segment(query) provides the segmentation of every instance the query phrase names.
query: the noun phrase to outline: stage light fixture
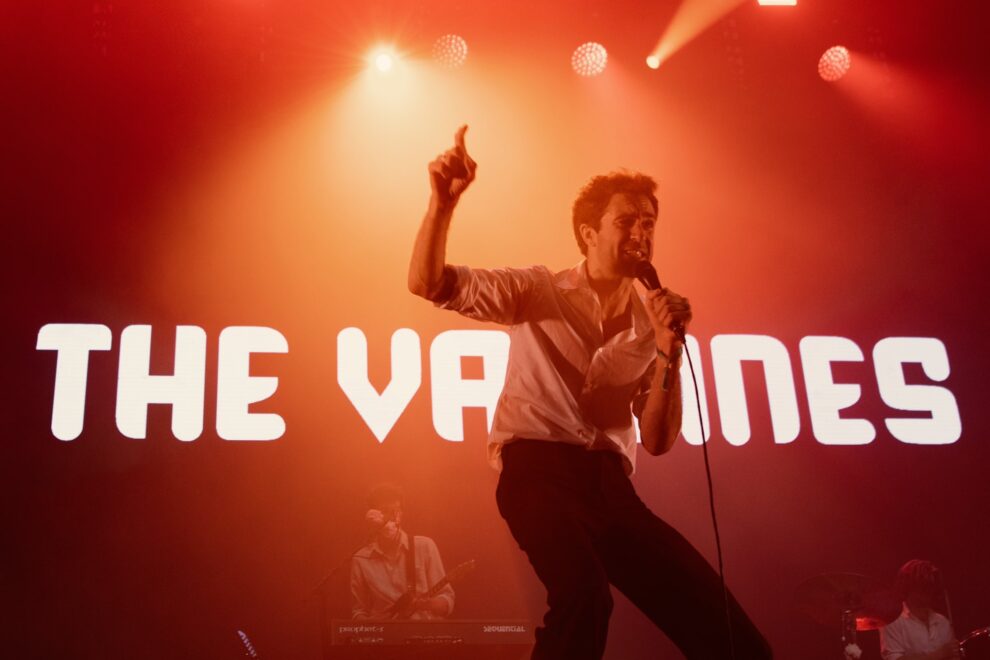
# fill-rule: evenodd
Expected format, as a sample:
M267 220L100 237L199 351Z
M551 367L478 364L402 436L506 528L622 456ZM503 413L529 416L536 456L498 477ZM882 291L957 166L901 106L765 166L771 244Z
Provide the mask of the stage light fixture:
M597 76L604 72L607 64L607 52L604 46L596 42L586 42L578 47L573 53L571 60L572 67L577 74L587 77Z
M379 53L375 58L375 66L379 71L384 72L391 70L394 65L394 61L392 55L388 53Z
M841 45L837 45L830 48L823 53L818 63L818 73L822 79L829 82L833 82L839 80L849 71L851 64L851 56L848 50Z
M762 6L797 6L797 0L758 0L758 4Z
M369 59L371 66L380 73L386 73L392 70L396 64L397 58L396 54L392 49L385 47L379 47L370 54Z
M447 34L438 38L434 43L432 52L434 60L442 66L452 69L462 66L466 61L468 53L468 46L466 40L458 35L451 34Z
M646 59L646 63L648 67L655 70L660 67L660 59L659 55L651 54Z

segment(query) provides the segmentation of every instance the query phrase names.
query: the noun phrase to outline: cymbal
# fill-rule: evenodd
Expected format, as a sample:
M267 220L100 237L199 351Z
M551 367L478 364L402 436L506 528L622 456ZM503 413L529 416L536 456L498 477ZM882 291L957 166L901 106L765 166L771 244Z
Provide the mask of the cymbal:
M851 573L832 573L819 575L805 581L795 589L794 598L797 608L818 623L831 626L842 623L844 612L849 611L855 619L856 629L860 631L878 629L896 619L901 611L901 602L892 591L879 581L863 575Z

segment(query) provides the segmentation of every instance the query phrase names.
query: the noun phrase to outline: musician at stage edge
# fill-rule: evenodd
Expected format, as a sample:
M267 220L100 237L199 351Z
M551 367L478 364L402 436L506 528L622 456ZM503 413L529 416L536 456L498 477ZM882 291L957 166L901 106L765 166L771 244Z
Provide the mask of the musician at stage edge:
M950 620L934 608L945 601L939 570L931 561L910 560L901 567L896 578L895 588L903 603L901 616L881 629L881 654L884 660L944 660L960 658L959 645L953 632Z

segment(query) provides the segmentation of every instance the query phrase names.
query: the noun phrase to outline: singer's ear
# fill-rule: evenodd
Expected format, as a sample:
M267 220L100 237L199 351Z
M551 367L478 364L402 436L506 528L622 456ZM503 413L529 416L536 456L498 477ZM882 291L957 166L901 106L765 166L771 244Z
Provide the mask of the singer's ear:
M579 233L583 242L587 248L594 247L597 243L598 229L590 225L583 223L579 225Z

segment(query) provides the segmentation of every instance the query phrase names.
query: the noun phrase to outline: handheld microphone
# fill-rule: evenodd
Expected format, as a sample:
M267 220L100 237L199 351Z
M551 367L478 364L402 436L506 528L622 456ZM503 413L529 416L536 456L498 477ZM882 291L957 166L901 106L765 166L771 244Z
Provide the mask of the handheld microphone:
M637 261L634 270L636 278L648 289L653 290L662 288L657 271L649 261L644 259Z
M649 290L656 290L662 288L657 271L650 262L644 259L637 262L634 268L634 272L637 279ZM682 324L678 324L673 327L674 334L682 343L685 342L685 332Z

